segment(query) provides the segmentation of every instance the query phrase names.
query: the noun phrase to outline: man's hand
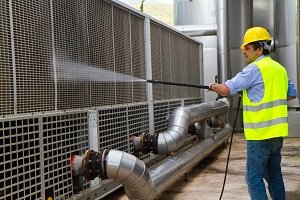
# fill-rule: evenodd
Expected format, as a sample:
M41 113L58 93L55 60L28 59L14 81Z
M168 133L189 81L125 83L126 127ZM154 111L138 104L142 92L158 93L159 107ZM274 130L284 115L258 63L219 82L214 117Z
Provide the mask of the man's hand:
M214 91L213 86L218 84L216 83L210 83L209 86L209 91Z
M230 93L229 88L224 84L212 83L210 84L209 85L209 91L213 91L217 93L222 96L226 96L230 95Z

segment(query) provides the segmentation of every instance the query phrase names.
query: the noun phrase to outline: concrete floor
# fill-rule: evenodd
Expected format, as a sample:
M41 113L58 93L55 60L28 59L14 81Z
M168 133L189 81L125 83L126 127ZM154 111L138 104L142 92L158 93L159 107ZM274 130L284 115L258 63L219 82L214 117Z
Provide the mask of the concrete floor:
M212 154L197 165L184 177L180 178L175 184L161 195L158 200L181 200L185 199L192 200L215 200L219 199L223 182L229 145L225 145L218 149ZM245 172L245 147L246 143L243 134L234 134L234 141L232 147L226 184L222 200L246 200L250 199L247 191L247 187L244 180ZM286 194L287 200L300 200L300 138L285 138L284 145L282 152L282 168L286 189ZM106 200L128 200L122 188L103 198Z

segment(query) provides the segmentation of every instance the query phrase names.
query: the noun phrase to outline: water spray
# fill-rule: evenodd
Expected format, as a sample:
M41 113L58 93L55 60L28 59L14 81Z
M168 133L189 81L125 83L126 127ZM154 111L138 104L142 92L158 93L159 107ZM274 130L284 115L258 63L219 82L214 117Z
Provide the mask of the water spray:
M192 84L181 83L175 82L170 82L158 80L147 80L145 81L151 83L156 84L160 84L175 85L179 86L192 87L204 89L209 89L209 86L204 85Z

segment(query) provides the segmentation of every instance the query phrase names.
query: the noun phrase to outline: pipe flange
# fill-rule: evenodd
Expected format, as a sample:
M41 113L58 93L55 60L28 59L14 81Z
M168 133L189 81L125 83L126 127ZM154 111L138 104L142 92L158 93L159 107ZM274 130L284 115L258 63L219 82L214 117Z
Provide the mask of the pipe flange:
M83 161L82 160L83 166L83 175L88 181L91 180L96 179L94 178L99 177L102 179L107 179L106 166L106 158L110 150L104 149L98 153L92 150L89 150L85 153Z
M104 149L100 151L101 159L102 160L98 161L98 163L100 166L100 174L99 172L100 177L103 181L103 179L108 179L106 169L106 159L109 152L109 150L108 149Z
M145 135L145 137L143 141L144 145L144 148L143 153L145 154L151 152L155 153L156 155L158 152L157 143L158 133L153 134L155 135L151 135L149 134Z
M88 181L93 179L91 173L92 171L90 169L90 164L92 159L91 159L96 153L95 151L91 150L87 150L85 153L82 163L83 165L83 175Z
M145 139L147 136L147 134L146 133L142 133L141 136L140 144L140 148L141 152L145 153L144 152L145 150Z

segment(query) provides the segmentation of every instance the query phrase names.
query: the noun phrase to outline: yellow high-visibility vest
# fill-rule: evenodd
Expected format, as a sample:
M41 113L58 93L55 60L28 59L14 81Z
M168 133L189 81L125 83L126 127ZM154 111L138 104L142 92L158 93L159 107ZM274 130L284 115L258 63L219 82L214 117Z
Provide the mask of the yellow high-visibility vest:
M247 90L243 90L243 114L244 130L245 136L247 140L261 140L278 137L284 137L288 135L288 119L287 100L288 82L288 78L287 73L284 67L277 62L271 59L271 57L266 57L254 62L257 66L261 73L264 84L264 95L260 102L252 102L248 97Z

